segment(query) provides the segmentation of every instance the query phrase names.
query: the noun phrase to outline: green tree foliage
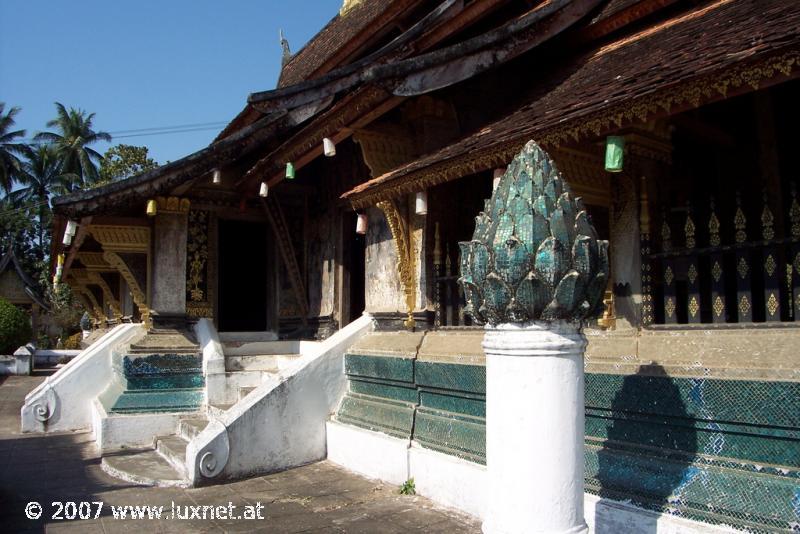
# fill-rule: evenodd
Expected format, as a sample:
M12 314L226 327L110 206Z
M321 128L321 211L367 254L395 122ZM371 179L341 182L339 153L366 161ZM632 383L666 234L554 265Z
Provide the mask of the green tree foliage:
M50 226L51 219L48 210L43 220L39 216L39 206L35 201L27 200L12 202L11 198L0 199L0 253L4 254L12 246L24 271L39 283L40 288L43 292L47 286L41 279L47 280L49 273L49 248L51 231ZM40 240L45 246L39 246Z
M81 330L80 325L80 321L85 311L83 307L74 296L69 286L65 283L61 283L55 286L48 284L48 288L46 292L46 296L51 306L51 315L55 324L61 329L61 338L65 339L69 336Z
M20 154L25 145L17 142L18 139L25 136L25 130L14 130L15 116L21 109L17 107L13 107L4 115L5 103L0 102L0 186L6 193L10 192L16 175L19 170L21 163L17 155Z
M62 161L57 148L51 145L44 144L34 147L26 146L23 151L24 158L18 177L18 181L23 187L11 193L8 198L15 204L26 202L36 206L39 225L38 232L38 245L43 255L49 243L45 241L45 228L49 228L52 215L49 203L51 195L65 192L69 186L69 176L62 173Z
M4 299L0 298L0 354L12 354L19 347L31 341L33 335L29 316L24 312Z
M148 148L143 146L137 146L122 144L118 144L108 149L104 155L100 163L99 174L99 181L94 185L101 185L120 180L157 168L159 164L151 158L148 157Z
M56 102L57 117L47 123L47 127L56 128L57 132L42 132L37 134L34 139L52 144L57 151L61 159L61 168L64 175L70 178L66 184L67 192L93 185L99 178L99 173L97 165L102 158L100 154L88 146L99 141L111 141L111 136L105 132L97 132L92 129L92 123L96 114L74 108L66 109L63 104Z

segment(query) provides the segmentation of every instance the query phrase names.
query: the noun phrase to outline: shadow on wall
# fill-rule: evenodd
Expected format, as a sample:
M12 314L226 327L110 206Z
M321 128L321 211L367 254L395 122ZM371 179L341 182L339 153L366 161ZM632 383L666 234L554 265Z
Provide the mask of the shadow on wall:
M611 418L607 427L607 440L597 454L598 468L597 475L600 485L599 495L603 498L624 501L659 512L669 511L680 515L683 508L682 491L696 475L697 469L691 464L697 449L697 435L694 425L694 418L687 413L686 405L678 387L662 366L654 363L640 367L634 375L625 376L621 387L615 394L611 407ZM595 529L596 533L643 532L656 532L656 518L615 513L615 507L601 500L597 505L595 513Z

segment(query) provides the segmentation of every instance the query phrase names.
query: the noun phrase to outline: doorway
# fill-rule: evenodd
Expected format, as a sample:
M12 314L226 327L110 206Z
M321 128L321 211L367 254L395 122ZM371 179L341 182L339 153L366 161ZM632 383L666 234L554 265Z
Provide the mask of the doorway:
M360 317L365 309L365 258L366 236L355 233L357 214L353 212L344 212L342 219L341 235L342 239L342 283L340 296L341 300L341 328Z
M268 244L267 223L233 220L219 220L218 260L219 274L218 329L224 332L258 332L267 330L268 318Z

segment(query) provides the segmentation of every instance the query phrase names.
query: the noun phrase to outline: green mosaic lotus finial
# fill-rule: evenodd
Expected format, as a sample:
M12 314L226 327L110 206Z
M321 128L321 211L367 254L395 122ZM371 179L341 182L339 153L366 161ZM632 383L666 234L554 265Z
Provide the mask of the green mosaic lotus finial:
M529 141L507 168L491 198L485 202L485 210L476 217L476 228L471 242L461 242L460 282L465 293L466 311L478 324L521 323L534 320L541 321L564 320L578 322L599 316L603 309L603 298L609 275L608 241L599 240L580 199L574 198L549 155L533 141Z

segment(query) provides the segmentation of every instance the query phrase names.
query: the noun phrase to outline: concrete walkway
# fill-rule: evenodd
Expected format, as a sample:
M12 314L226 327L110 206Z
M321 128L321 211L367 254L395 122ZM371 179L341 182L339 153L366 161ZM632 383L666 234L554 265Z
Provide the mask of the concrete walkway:
M0 532L78 532L82 534L128 532L261 532L280 533L301 532L404 533L417 531L457 533L480 532L478 520L436 506L423 497L398 495L398 488L359 477L326 461L262 477L196 489L136 487L110 477L100 470L99 457L88 432L42 436L19 433L19 411L26 394L45 377L0 377ZM164 506L160 519L116 519L111 506ZM52 502L75 502L78 514L90 515L91 519L53 519L59 507ZM42 516L37 520L28 519L25 514L26 504L33 501L41 504ZM259 514L263 519L228 519L232 515ZM77 511L66 505L60 516L69 517ZM82 503L103 502L100 516L95 518L99 504L78 506Z

